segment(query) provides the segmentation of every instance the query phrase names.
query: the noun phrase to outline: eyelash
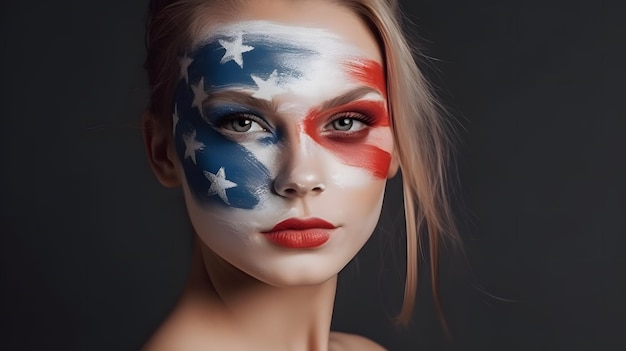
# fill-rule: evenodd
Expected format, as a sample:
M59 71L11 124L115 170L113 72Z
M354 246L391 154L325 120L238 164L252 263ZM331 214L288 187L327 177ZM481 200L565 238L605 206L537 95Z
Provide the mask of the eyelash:
M254 114L246 112L234 112L223 117L212 126L219 131L237 139L256 133L260 133L269 132L272 128L265 120ZM346 136L359 134L368 127L374 124L375 118L367 114L353 111L336 113L325 126L324 129L329 135L342 136ZM348 120L355 121L364 125L356 130L352 130L355 124L351 122L347 130L337 128L334 124L342 120ZM250 128L243 130L237 130L232 123L250 120ZM261 130L249 130L254 127L252 123L256 123Z
M270 128L264 120L257 116L253 114L243 112L245 113L235 113L228 115L224 117L218 122L215 125L216 128L225 129L237 133L243 133L248 132L248 130L242 131L238 131L232 128L232 123L234 122L247 120L257 124L262 130L260 131L252 131L255 132L267 132Z
M336 122L344 119L348 119L360 122L366 126L371 126L374 122L374 118L368 115L362 113L356 112L350 111L352 112L342 112L335 115L327 125L328 126L332 126ZM344 132L341 130L335 129L335 131L340 132Z

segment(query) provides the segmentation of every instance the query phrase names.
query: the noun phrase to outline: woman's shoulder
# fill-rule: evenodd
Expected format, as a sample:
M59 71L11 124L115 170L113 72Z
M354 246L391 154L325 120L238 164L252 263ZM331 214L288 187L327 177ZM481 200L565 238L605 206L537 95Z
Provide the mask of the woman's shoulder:
M224 338L214 333L206 333L206 330L198 330L194 325L195 323L168 323L160 328L143 347L141 351L160 351L183 350L214 350L233 349L234 344L224 342ZM387 351L384 347L369 339L358 335L339 332L331 332L329 340L329 351ZM242 350L247 349L244 347L240 347Z
M387 351L382 346L373 341L369 339L359 335L340 332L331 332L330 336L329 345L329 351L352 351L356 350L361 351Z
M183 350L201 350L206 348L208 341L209 343L214 339L207 336L206 329L200 327L203 323L191 320L186 321L181 319L174 318L170 318L163 323L143 346L141 351L160 351ZM202 344L202 348L198 347Z
M188 299L184 302L180 302L145 344L141 351L201 350L226 349L223 344L225 340L232 340L228 326L224 322L225 318L220 318L219 312L210 306L196 299Z

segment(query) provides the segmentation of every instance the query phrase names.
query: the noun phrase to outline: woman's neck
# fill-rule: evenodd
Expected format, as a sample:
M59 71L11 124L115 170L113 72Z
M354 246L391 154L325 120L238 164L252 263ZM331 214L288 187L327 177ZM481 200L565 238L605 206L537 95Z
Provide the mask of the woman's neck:
M265 349L260 345L265 345L268 349L309 350L327 350L337 279L336 275L324 283L318 285L291 287L276 287L263 283L238 269L214 254L200 240L196 240L195 244L191 273L183 298L191 294L196 299L200 299L209 305L216 316L220 316L241 338L246 338L255 345L255 349Z

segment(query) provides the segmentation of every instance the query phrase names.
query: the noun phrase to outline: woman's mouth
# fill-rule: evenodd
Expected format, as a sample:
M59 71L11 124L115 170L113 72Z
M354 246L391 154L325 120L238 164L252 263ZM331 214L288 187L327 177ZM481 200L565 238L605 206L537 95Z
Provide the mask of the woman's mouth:
M330 237L330 231L337 227L324 220L317 218L300 219L294 218L290 218L276 224L272 229L262 232L268 240L277 245L282 247L296 249L316 248L322 245L328 241Z

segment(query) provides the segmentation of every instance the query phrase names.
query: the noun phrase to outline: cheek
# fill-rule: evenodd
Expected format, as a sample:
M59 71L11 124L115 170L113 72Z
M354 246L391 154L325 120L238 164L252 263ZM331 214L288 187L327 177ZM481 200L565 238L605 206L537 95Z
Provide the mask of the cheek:
M369 182L359 187L344 189L339 194L335 195L332 202L334 209L342 214L342 224L347 232L347 235L342 239L346 241L346 245L355 246L358 251L374 231L379 219L381 213L385 190L386 180L370 178Z
M361 164L350 164L358 162L348 162L340 157L336 153L329 150L316 143L307 136L303 136L303 142L309 144L308 148L309 152L316 154L316 164L315 169L322 173L325 182L338 191L328 191L332 194L337 194L342 197L352 192L367 192L371 190L371 186L380 182L384 184L386 179L373 176L373 173ZM360 151L353 149L351 150L346 150L345 158L349 158L349 155ZM369 159L364 163L372 163ZM338 197L337 201L342 201Z
M386 184L386 180L378 179L372 179L372 180L360 188L356 188L346 192L344 195L350 198L352 203L354 203L361 213L366 214L373 214L380 211L380 204L382 204L382 197L383 197Z
M370 130L367 135L357 140L349 140L328 138L318 134L317 129L317 122L313 121L305 121L303 127L305 133L321 147L329 152L347 166L354 167L364 170L378 179L386 179L391 162L391 154L393 147L393 140L390 127L377 127Z
M365 144L357 144L355 145L329 141L324 143L322 145L339 158L346 165L363 169L369 172L375 177L381 179L386 178L391 161L391 154L373 145Z
M176 147L191 193L201 206L210 206L231 207L243 209L251 209L258 205L262 197L268 190L271 183L270 171L264 163L259 160L255 154L243 146L228 139L205 124L201 125L194 123L179 123L176 132Z

